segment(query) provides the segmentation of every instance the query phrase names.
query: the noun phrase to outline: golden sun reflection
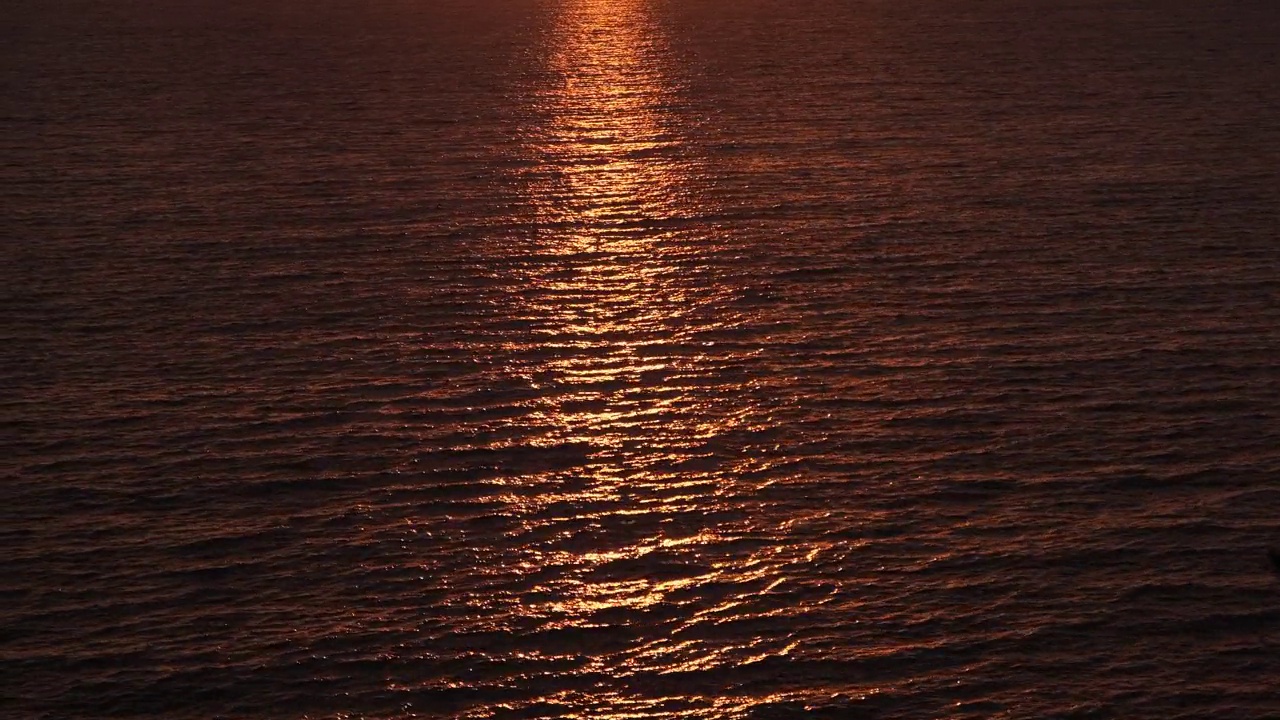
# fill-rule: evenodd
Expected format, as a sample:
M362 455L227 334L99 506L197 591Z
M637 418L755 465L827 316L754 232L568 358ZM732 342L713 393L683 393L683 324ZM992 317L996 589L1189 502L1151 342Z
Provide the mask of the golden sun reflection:
M648 15L648 5L638 0L609 1L579 0L562 6L552 64L553 73L560 81L548 98L551 117L539 139L540 151L553 176L535 199L546 223L563 225L582 250L604 240L622 241L627 231L685 213L687 165L678 160L683 155L675 117L668 110L676 99L676 90L665 71L669 53ZM637 250L614 243L610 250Z
M560 14L551 66L554 79L547 101L550 117L536 141L547 175L535 189L533 198L546 225L562 228L563 250L594 251L607 241L609 252L638 253L664 223L687 215L690 201L687 179L690 171L676 119L669 110L676 101L676 88L665 71L669 53L648 14L647 4L638 0L619 1L583 0L566 3Z
M548 71L549 81L538 111L544 121L528 139L537 162L525 185L539 231L519 276L522 313L529 319L530 341L518 371L540 395L528 420L546 431L517 441L554 451L573 446L585 454L564 491L539 493L519 500L530 533L546 537L548 524L565 528L530 550L526 571L544 576L537 590L523 599L521 611L551 633L623 629L630 613L669 612L674 598L743 571L700 560L703 549L726 541L722 531L673 520L684 515L699 517L719 503L717 477L696 465L714 454L717 438L749 423L748 413L726 399L724 389L706 387L707 365L717 362L715 344L697 336L735 323L723 297L730 291L707 270L709 256L717 250L703 219L711 211L699 189L699 161L680 121L680 90L661 28L643 0L567 0L559 10ZM664 636L592 654L591 668L607 673L674 672L722 662L725 650L697 641L672 642Z
M542 234L538 252L543 255L522 281L539 289L527 310L540 321L537 339L548 357L530 372L535 385L562 391L544 415L562 431L543 440L547 443L581 442L617 451L635 443L694 443L717 432L717 428L678 424L692 399L663 381L689 374L700 359L697 351L670 352L690 330L688 315L717 294L716 287L694 281L695 266L706 249L688 241L689 218L703 211L695 189L696 166L673 110L678 104L678 89L668 70L670 53L643 0L571 0L560 8L550 61L550 81L543 104L544 122L532 141L539 167L528 188Z

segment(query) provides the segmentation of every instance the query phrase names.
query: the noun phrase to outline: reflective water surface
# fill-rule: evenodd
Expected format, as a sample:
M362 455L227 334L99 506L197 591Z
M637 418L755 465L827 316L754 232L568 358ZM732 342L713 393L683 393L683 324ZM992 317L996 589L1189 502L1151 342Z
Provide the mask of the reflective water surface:
M389 0L377 3L53 0L17 3L3 48L3 187L0 521L0 714L13 717L300 718L1266 718L1280 714L1280 588L1264 549L1280 543L1280 245L1280 111L1274 3L781 0Z

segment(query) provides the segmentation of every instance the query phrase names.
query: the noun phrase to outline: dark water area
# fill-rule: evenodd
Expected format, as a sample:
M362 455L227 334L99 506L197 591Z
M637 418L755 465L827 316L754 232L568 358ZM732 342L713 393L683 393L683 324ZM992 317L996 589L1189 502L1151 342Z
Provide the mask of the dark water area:
M15 0L0 31L0 184L0 716L7 718L1280 718L1280 583L1265 553L1280 540L1280 12L1272 0L474 0Z

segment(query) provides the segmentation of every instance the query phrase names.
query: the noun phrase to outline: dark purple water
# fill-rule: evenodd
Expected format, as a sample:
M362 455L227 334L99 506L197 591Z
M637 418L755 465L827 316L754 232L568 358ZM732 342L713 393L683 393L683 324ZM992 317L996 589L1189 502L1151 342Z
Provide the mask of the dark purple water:
M1280 540L1280 16L1272 1L1038 0L382 0L378 2L21 0L6 7L0 56L0 213L0 716L16 718L1280 718L1280 585L1264 554Z

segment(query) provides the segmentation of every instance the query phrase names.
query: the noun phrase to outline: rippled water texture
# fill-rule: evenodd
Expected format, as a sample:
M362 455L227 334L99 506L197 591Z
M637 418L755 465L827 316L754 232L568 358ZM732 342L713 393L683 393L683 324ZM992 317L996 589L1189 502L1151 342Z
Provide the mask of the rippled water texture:
M0 716L16 718L1280 718L1280 587L1264 549L1280 543L1280 14L1272 0L988 0L322 0L17 0L2 31L3 215L0 417Z

